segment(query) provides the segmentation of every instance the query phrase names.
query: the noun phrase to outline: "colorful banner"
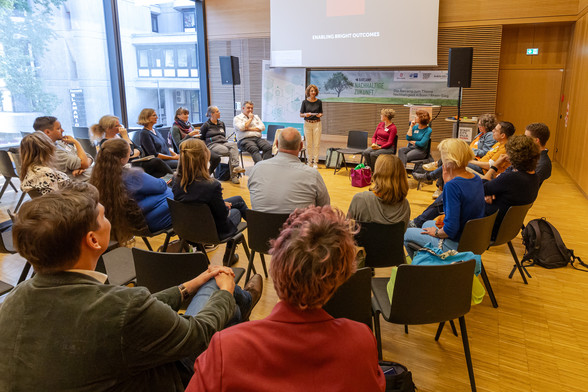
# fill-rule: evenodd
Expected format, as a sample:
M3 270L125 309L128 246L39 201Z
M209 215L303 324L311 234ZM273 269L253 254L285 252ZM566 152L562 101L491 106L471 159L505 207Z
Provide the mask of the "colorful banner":
M262 116L264 123L273 122L302 124L303 121L299 114L301 104L304 99L305 89L305 80L306 72L304 68L270 68L270 61L264 60L262 66Z
M346 102L369 103L398 104L429 104L447 106L456 106L459 89L447 87L447 71L310 71L310 82L319 87L321 100L328 102Z

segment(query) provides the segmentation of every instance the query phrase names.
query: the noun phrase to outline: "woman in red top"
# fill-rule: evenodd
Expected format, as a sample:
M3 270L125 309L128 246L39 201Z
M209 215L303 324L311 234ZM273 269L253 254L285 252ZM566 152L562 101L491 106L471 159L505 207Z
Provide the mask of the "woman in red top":
M372 146L361 152L368 167L374 168L377 157L382 154L395 154L397 145L397 127L391 122L395 115L395 111L390 108L385 108L381 110L381 121L378 125L372 139Z

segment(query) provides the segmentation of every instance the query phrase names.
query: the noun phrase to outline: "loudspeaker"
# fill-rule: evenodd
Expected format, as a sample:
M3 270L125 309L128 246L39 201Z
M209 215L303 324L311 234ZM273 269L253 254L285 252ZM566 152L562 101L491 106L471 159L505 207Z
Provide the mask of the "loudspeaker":
M458 87L467 88L471 87L471 80L473 56L473 47L464 47L460 48L449 48L448 69L448 76L447 87Z
M223 85L240 85L239 59L238 57L232 56L219 56L220 63L221 77L221 81Z

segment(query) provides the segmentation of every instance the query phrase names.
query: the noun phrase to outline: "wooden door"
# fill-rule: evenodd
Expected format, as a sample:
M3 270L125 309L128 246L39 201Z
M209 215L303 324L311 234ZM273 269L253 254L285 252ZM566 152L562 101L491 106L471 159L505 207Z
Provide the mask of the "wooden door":
M524 133L525 126L534 122L542 122L548 125L551 134L547 146L551 150L549 154L553 157L555 152L553 148L556 136L561 96L561 89L563 77L563 69L501 69L499 73L496 110L499 120L512 122L515 126L518 134Z

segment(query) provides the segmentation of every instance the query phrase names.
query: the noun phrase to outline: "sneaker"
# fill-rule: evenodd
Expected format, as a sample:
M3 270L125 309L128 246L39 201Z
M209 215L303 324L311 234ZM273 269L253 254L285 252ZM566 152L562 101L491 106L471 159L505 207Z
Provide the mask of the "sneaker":
M435 199L436 199L441 195L442 191L441 189L437 188L435 192L433 193L432 198Z
M263 281L261 275L255 274L246 284L243 289L248 292L251 296L251 303L248 310L241 309L241 317L242 321L248 321L252 310L256 305L261 297L263 289Z
M423 169L427 171L433 171L437 169L437 162L432 162L422 165Z
M240 184L240 181L238 177L236 176L235 176L231 178L231 182L234 184Z
M407 228L417 228L416 224L415 224L414 220L410 220L408 223Z
M316 169L318 169L318 165L315 163L313 163L312 167Z
M204 246L206 253L211 252L217 249L220 246L217 244L205 244Z
M432 183L432 180L429 179L427 175L427 173L422 173L414 172L413 171L412 176L415 180L424 182L428 183Z
M233 169L233 173L236 174L244 173L246 170L243 168L239 166L238 166L234 168Z

